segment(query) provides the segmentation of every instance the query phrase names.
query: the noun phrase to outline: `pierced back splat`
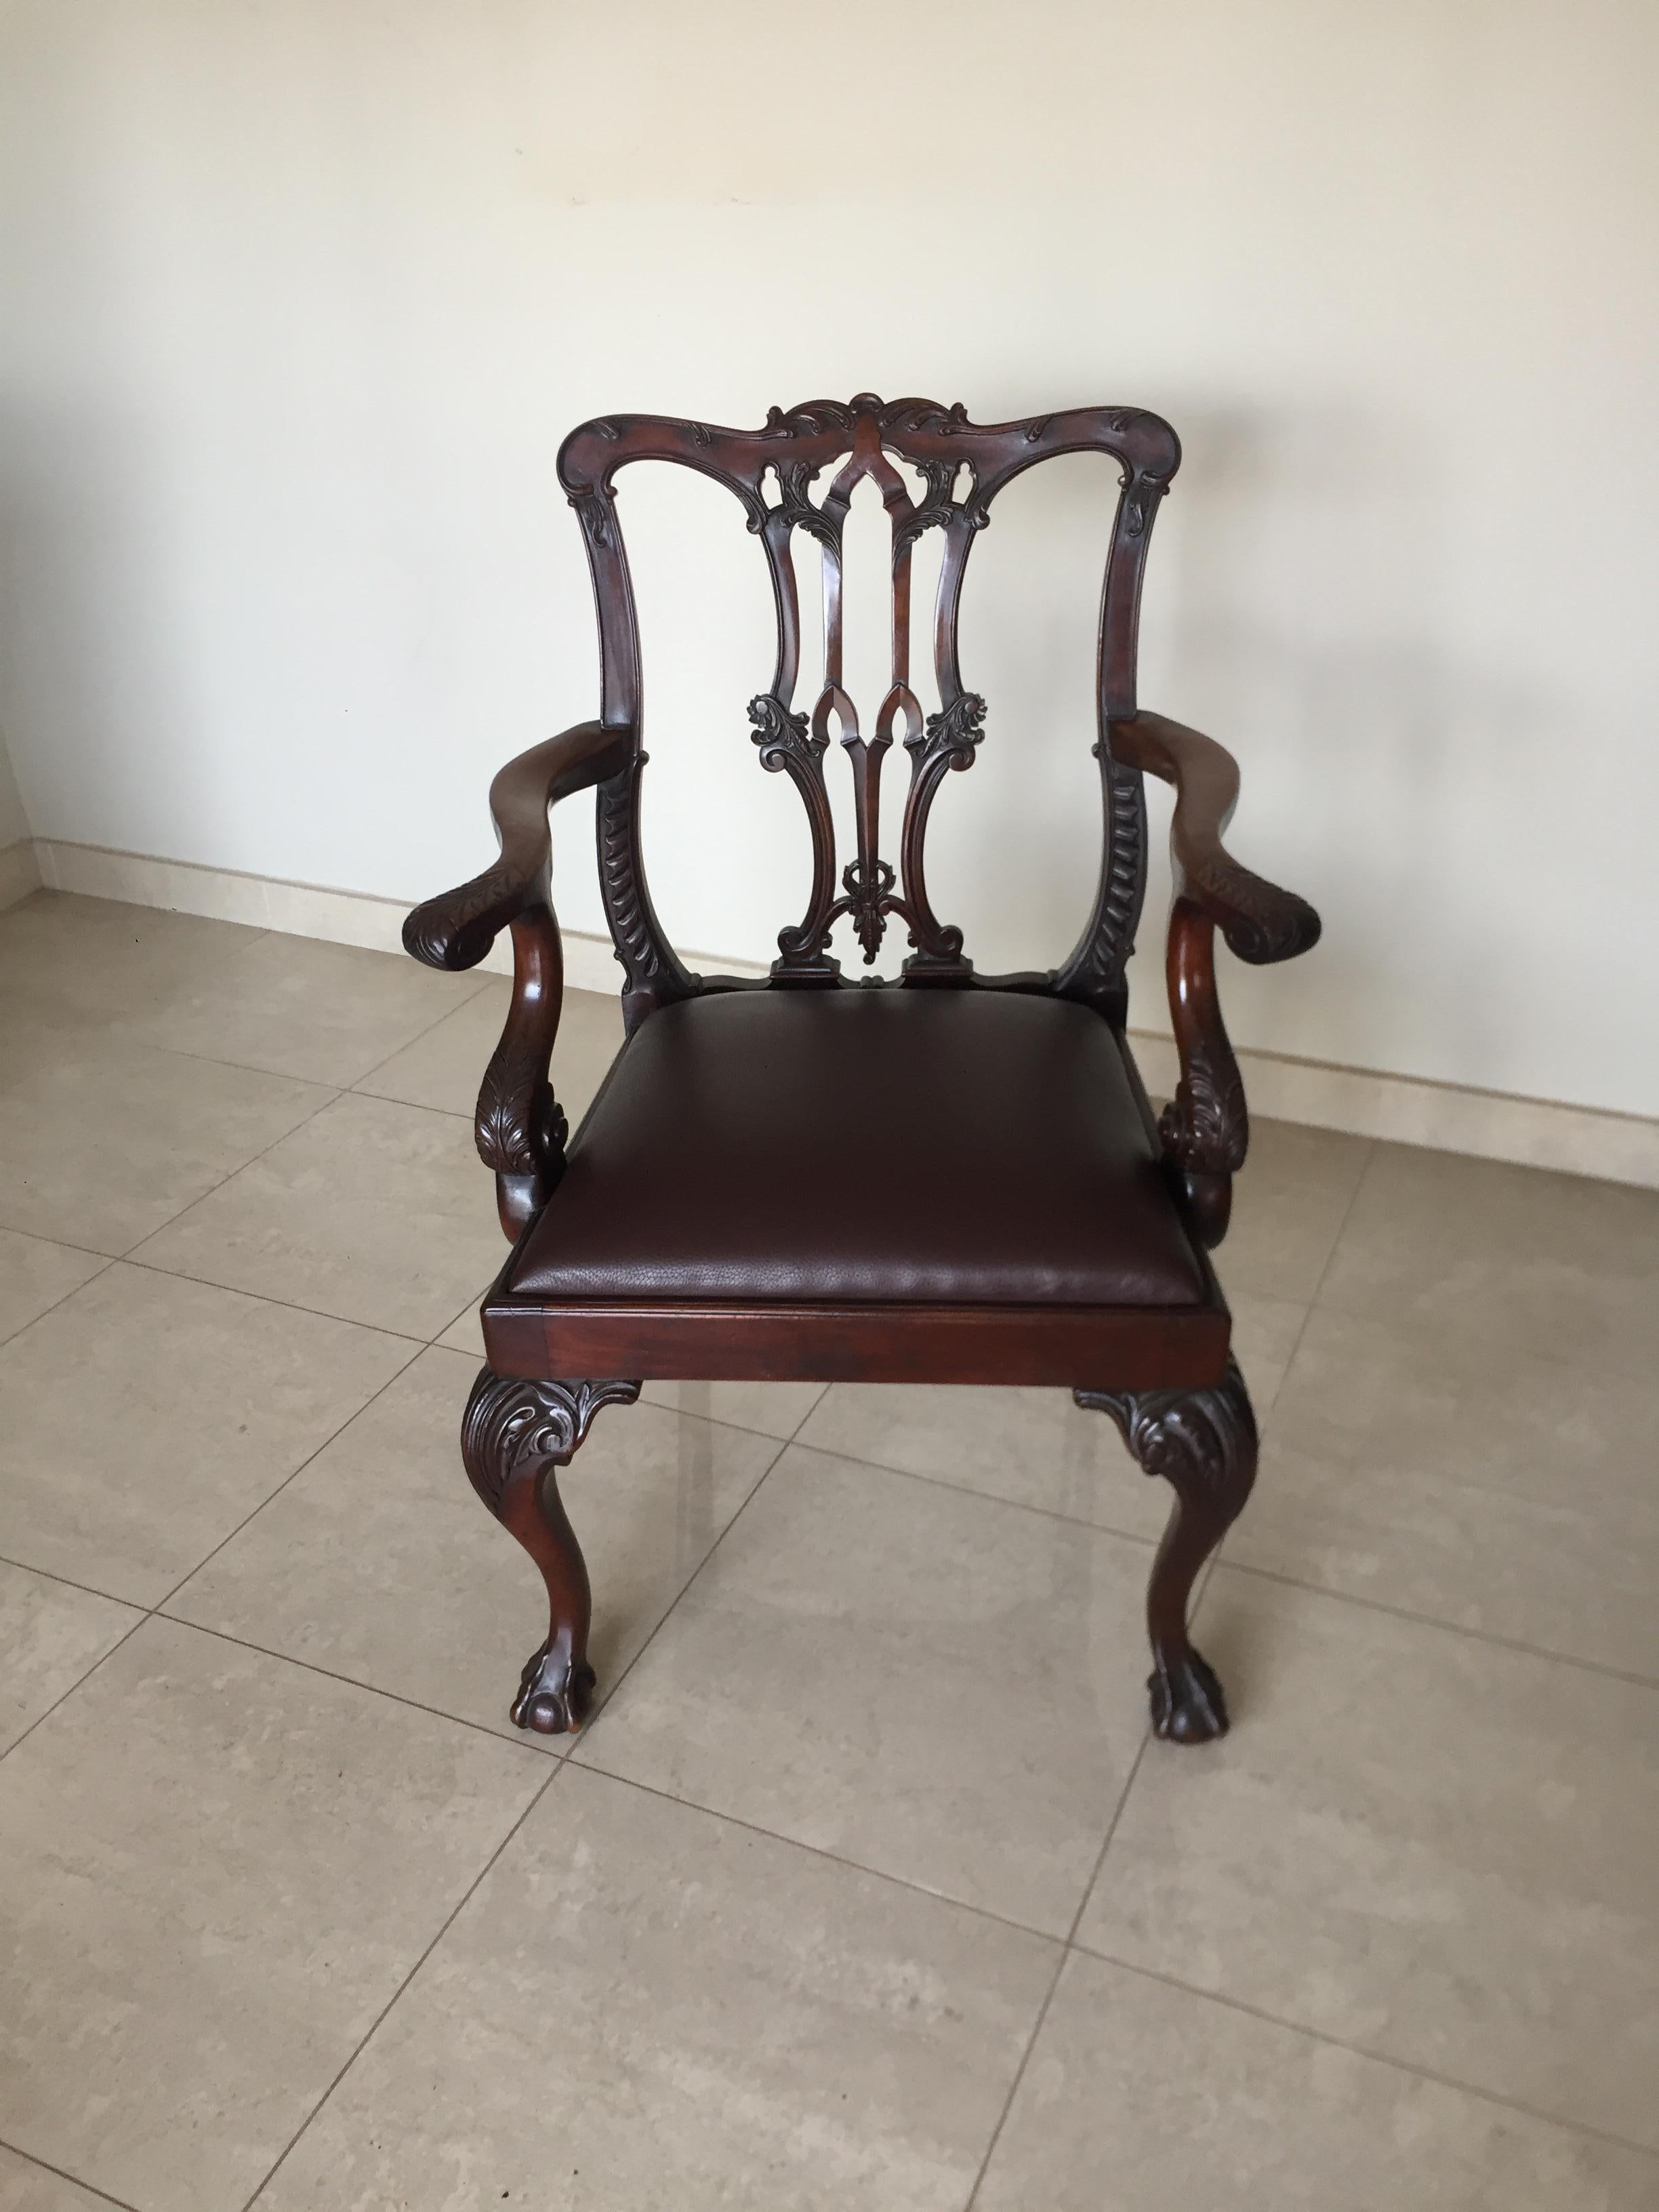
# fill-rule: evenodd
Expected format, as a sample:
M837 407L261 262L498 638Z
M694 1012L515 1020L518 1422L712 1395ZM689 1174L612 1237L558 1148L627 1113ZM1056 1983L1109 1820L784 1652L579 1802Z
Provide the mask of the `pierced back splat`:
M611 932L627 975L623 1001L630 1026L653 1007L701 989L665 941L646 889L639 829L641 676L636 611L614 505L615 471L635 459L670 460L711 477L738 495L767 557L778 627L773 682L747 710L763 767L790 776L806 809L812 844L812 884L803 920L781 932L774 983L836 986L841 974L827 947L835 922L848 915L869 963L881 945L890 914L905 922L912 951L902 969L904 984L997 985L975 975L958 929L939 921L927 891L924 844L931 807L945 773L967 769L984 734L985 701L962 684L957 626L968 556L999 490L1027 468L1061 453L1104 451L1122 464L1121 486L1103 593L1097 684L1105 836L1100 882L1089 923L1071 957L1049 975L1002 980L1085 1000L1121 1018L1127 963L1146 883L1145 813L1139 772L1114 758L1111 725L1133 717L1136 630L1145 556L1157 505L1180 462L1177 440L1161 418L1134 409L1082 409L1000 426L972 425L962 410L915 398L889 404L862 393L848 404L823 400L770 413L762 430L744 433L669 417L622 416L589 422L571 434L559 453L559 476L583 526L598 605L603 674L603 721L635 734L631 765L599 790L600 877ZM882 495L891 539L891 680L867 738L843 686L843 532L854 489L867 476ZM933 527L944 534L932 647L941 708L926 717L911 684L911 561L916 540ZM809 714L793 703L801 660L799 591L793 550L798 532L817 541L823 569L824 684ZM836 884L835 835L824 775L832 715L853 773L856 849ZM897 736L911 761L896 870L879 853L881 764ZM889 455L903 459L923 480L914 495ZM832 465L836 471L816 504L810 489ZM763 495L769 472L778 488L775 504Z

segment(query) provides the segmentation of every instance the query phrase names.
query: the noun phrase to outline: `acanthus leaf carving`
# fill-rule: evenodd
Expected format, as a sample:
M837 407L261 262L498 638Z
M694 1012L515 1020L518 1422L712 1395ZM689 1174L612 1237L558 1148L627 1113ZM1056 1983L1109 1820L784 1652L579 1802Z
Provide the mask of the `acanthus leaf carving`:
M1224 939L1236 955L1249 964L1270 964L1297 956L1318 942L1322 927L1317 911L1297 895L1267 883L1223 853L1206 858L1188 870L1188 878L1224 909L1218 918Z
M498 1518L507 1484L518 1469L530 1462L566 1465L585 1438L597 1413L608 1405L635 1402L641 1387L637 1380L543 1381L501 1376L485 1365L476 1380L463 1417L460 1443L465 1467L476 1492Z
M1229 1522L1242 1507L1254 1474L1258 1436L1254 1413L1237 1363L1230 1354L1221 1383L1209 1388L1120 1392L1079 1388L1073 1395L1079 1407L1106 1412L1118 1426L1127 1445L1146 1474L1168 1480L1182 1498L1200 1497Z
M987 710L985 699L976 693L963 691L938 714L927 716L921 733L904 739L915 763L918 777L937 762L958 771L969 766L983 737L983 724Z
M527 1042L502 1041L487 1066L476 1109L475 1139L481 1158L496 1174L555 1178L562 1164L568 1124L548 1084L545 1061L538 1048Z
M1245 1092L1237 1062L1224 1040L1215 1052L1197 1044L1188 1047L1175 1097L1165 1107L1158 1126L1165 1156L1187 1173L1231 1176L1243 1168L1248 1150L1249 1124Z
M828 739L812 731L805 713L792 711L773 695L762 694L750 700L747 710L762 764L769 773L785 769L793 761L811 773L818 772Z
M505 863L500 862L455 891L422 903L407 915L401 931L404 950L423 964L454 972L471 969L484 957L500 931L512 917L509 902L522 887L518 878ZM476 927L491 915L495 918L485 927Z
M774 406L769 409L763 434L788 438L817 434L827 430L850 430L855 416L853 408L836 402L820 400L801 404L787 410Z
M893 554L896 565L901 552L933 526L945 526L962 512L951 496L960 464L950 461L926 460L917 464L924 478L924 493L913 512L896 523L892 536Z

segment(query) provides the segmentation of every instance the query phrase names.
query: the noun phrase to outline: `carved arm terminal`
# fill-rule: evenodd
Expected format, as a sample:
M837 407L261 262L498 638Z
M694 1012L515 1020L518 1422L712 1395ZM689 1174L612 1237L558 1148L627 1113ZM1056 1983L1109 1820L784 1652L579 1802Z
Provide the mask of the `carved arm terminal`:
M1110 726L1111 747L1115 758L1170 782L1176 793L1170 834L1173 886L1166 957L1168 992L1181 1071L1177 1091L1159 1122L1165 1158L1181 1177L1194 1226L1212 1249L1224 1238L1231 1213L1231 1177L1243 1164L1249 1131L1243 1083L1220 1012L1214 964L1215 927L1237 957L1253 965L1273 964L1308 951L1320 938L1320 916L1306 901L1259 878L1231 858L1221 841L1239 796L1237 764L1223 747L1199 732L1146 710Z
M416 907L404 923L403 943L410 954L433 968L462 971L482 962L503 927L511 927L514 963L514 993L502 1036L486 1069L474 1125L479 1155L495 1173L501 1225L510 1240L538 1212L563 1172L566 1122L549 1085L549 1067L563 996L562 945L550 896L550 806L554 802L629 771L635 757L635 731L591 722L576 726L519 756L499 772L490 788L489 805L501 848L497 864L472 880Z

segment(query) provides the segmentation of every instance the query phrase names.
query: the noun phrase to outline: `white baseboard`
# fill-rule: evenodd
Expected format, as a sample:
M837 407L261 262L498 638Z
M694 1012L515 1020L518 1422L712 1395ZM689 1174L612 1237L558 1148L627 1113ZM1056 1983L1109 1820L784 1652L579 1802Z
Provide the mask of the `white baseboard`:
M1659 1188L1659 1120L1448 1085L1239 1048L1237 1054L1252 1115L1650 1188ZM1142 1076L1154 1096L1171 1093L1178 1074L1176 1048L1170 1036L1136 1030L1131 1032Z
M1237 1054L1253 1114L1343 1132L1659 1188L1659 1121L1242 1048ZM22 841L0 854L0 908L37 886L153 906L386 951L400 951L404 902L52 840ZM572 988L611 994L619 988L620 972L609 939L566 929L563 934L567 983ZM1174 1088L1176 1064L1173 1041L1165 1034L1135 1030L1135 1052L1150 1091L1164 1096ZM754 963L687 951L689 965L721 973L757 975L766 971ZM489 972L511 973L510 948L503 938L483 964Z
M0 851L0 913L21 901L42 884L34 840L25 836Z

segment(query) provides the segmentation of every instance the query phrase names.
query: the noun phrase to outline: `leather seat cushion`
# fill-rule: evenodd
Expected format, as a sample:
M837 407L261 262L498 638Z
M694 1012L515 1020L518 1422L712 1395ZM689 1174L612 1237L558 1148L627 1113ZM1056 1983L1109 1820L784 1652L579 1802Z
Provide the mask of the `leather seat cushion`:
M1206 1277L1160 1173L1112 1027L1089 1008L1047 998L976 990L771 988L704 995L653 1012L623 1047L571 1147L566 1173L526 1239L509 1288L550 1299L1191 1306L1206 1300Z

